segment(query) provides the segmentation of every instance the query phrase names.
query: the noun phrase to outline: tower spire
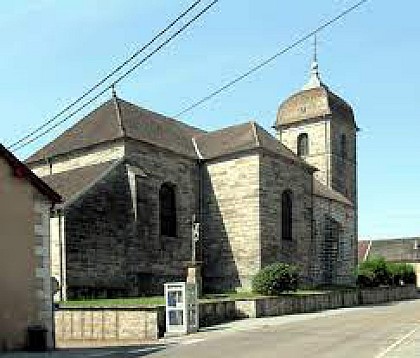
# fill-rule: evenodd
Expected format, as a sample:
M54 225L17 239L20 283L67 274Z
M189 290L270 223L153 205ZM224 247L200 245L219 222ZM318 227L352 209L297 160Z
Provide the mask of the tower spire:
M311 64L310 77L308 82L304 85L303 90L306 90L314 88L320 87L323 85L321 81L319 73L318 61L318 57L317 38L315 33L314 37L313 48L313 59Z

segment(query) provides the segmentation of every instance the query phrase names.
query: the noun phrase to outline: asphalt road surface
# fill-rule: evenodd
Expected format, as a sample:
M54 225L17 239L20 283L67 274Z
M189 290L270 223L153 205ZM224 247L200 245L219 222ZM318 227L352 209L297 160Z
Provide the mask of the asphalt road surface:
M379 306L368 306L315 313L289 316L243 320L208 328L196 334L185 337L161 340L155 345L120 347L112 347L101 349L76 349L62 350L51 354L24 354L28 357L85 357L89 358L140 357L146 356L151 358L164 357L200 358L225 357L244 358L277 357L333 357L382 358L399 357L403 358L420 357L420 299L411 301L397 302ZM9 356L17 357L25 355L21 353Z

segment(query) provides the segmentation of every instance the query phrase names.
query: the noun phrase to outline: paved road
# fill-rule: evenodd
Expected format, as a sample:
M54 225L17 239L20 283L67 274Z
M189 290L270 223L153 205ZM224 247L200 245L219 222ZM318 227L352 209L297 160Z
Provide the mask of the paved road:
M257 358L286 357L330 357L339 358L343 357L372 358L400 358L420 357L420 299L379 306L362 307L291 316L244 320L209 328L199 333L186 337L162 340L157 345L108 348L104 349L64 350L50 354L26 354L29 358L50 357L81 357L94 358L139 357L146 356L151 358L166 357L198 358L226 357ZM23 353L4 356L7 357L22 357Z

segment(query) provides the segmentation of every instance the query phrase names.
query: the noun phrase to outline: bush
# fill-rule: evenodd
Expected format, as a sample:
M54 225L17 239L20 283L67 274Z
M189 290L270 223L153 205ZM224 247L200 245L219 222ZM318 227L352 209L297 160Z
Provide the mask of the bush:
M384 258L380 257L375 257L373 258L361 263L358 268L357 282L359 286L364 287L377 287L381 285L387 285L390 283L391 279L387 264Z
M408 284L416 284L416 277L414 269L411 265L404 263L389 263L388 268L390 272L391 280L391 284L397 286Z
M278 295L286 291L296 291L298 283L299 271L295 266L282 263L277 263L266 266L262 269L253 277L252 284L252 288L253 292L265 295Z
M375 257L360 264L357 270L357 282L360 287L377 287L381 285L389 285L398 286L406 284L416 284L416 276L413 268L411 265L403 263L392 263L386 262L384 258L380 257Z

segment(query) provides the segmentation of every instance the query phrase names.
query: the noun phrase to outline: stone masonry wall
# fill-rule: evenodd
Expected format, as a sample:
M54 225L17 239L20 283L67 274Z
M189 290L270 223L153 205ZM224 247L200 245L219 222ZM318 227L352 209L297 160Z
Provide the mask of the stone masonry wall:
M309 274L309 263L311 259L311 236L312 214L312 175L306 168L299 166L280 157L275 157L268 154L263 154L260 159L260 209L261 231L261 254L262 266L277 262L295 263L301 267L303 276L306 280ZM281 213L282 205L282 193L289 189L292 193L292 233L293 239L289 241L282 241Z
M335 263L332 263L333 271L333 284L342 285L351 285L355 284L354 267L355 259L354 255L356 251L357 241L355 223L355 212L353 207L325 198L314 196L314 236L315 240L314 251L314 257L311 269L314 284L321 284L325 283L325 263L332 259L331 255L326 246L326 216L330 217L340 224L340 229L338 237L337 254L337 259Z
M76 152L64 155L57 158L50 159L50 163L46 162L30 164L31 170L37 175L41 177L53 174L55 174L83 167L110 161L110 160L121 159L124 155L124 148L123 143L116 142L111 144L98 145L88 150L76 151Z
M66 293L67 289L66 284L66 264L65 233L64 229L65 225L65 217L61 213L57 212L50 218L50 237L51 243L50 252L51 272L51 276L55 278L59 282L60 288L59 292L54 295L54 300L57 301L66 300Z
M324 184L328 186L331 181L331 175L330 168L331 164L330 147L329 141L330 135L330 124L328 120L322 120L315 122L304 122L299 125L291 126L287 128L282 128L280 133L278 133L278 137L282 143L296 154L297 154L297 140L300 133L308 133L308 141L309 155L303 157L308 163L318 169L318 171L314 173L315 178Z
M191 228L189 220L196 211L196 169L194 161L154 147L136 142L127 142L126 147L127 157L106 176L74 202L65 211L66 269L69 298L77 296L109 296L155 294L163 291L163 282L185 279L186 272L185 263L191 256ZM159 188L165 181L175 185L177 216L177 237L164 237L160 236L159 215ZM137 175L130 179L128 174L129 170Z
M47 199L40 194L34 193L34 200L35 224L34 230L35 234L34 256L35 260L35 273L34 284L37 316L34 324L39 324L47 329L47 347L51 349L54 345L53 338L53 332L54 328L53 323L52 298L51 286L50 255L50 237L49 224L51 204Z
M336 117L331 123L331 140L332 182L332 188L340 192L354 203L357 203L357 173L356 130L351 122ZM340 150L340 142L342 133L346 136L346 147L347 149L345 157L342 156Z
M255 154L244 154L218 161L206 163L203 184L204 201L203 216L203 229L202 234L204 270L203 275L204 290L213 291L218 291L240 289L249 289L251 284L251 277L261 268L260 253L259 187L259 164L260 160L259 155Z

